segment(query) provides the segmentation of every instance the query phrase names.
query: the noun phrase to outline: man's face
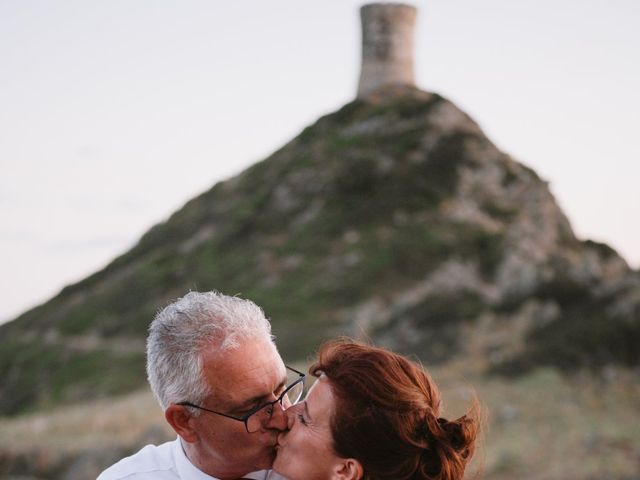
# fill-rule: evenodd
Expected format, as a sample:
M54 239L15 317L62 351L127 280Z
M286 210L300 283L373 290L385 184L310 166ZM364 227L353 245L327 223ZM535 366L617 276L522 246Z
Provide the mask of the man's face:
M286 369L282 360L270 341L250 339L243 342L240 347L220 353L213 348L205 348L202 356L204 377L214 393L201 404L204 407L235 416L240 417L257 405L275 400L284 389L287 377ZM193 422L198 432L198 442L194 445L192 462L202 470L220 478L241 476L252 471L270 468L275 456L275 446L278 432L287 426L280 404L275 404L272 418L263 428L254 433L248 433L243 422L203 411Z

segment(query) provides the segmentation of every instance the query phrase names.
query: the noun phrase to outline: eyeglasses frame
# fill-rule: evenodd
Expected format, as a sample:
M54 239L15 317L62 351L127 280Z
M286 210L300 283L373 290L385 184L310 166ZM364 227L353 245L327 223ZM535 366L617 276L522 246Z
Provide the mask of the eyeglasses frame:
M228 418L243 422L247 433L256 433L254 432L250 432L248 428L248 420L251 416L264 408L269 406L272 408L276 403L280 403L281 405L285 395L296 385L305 380L306 374L286 365L285 366L287 369L299 375L299 378L286 387L280 396L275 400L270 402L266 402L253 408L246 414L240 417L217 411L212 410L192 403L187 401L182 401L175 404L177 405L191 407Z

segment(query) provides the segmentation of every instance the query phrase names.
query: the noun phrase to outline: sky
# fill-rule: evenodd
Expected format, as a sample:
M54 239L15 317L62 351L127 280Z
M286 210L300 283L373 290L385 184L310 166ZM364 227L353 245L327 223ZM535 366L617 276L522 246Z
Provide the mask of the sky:
M133 246L142 234L197 195L272 153L322 115L334 111L355 97L360 64L360 1L340 0L223 1L219 0L1 0L0 13L0 323L54 296L63 286L81 280ZM498 148L537 171L550 187L579 237L609 243L635 268L640 267L640 161L637 142L640 123L640 3L636 0L423 0L411 3L418 8L415 61L417 86L446 96L473 117Z

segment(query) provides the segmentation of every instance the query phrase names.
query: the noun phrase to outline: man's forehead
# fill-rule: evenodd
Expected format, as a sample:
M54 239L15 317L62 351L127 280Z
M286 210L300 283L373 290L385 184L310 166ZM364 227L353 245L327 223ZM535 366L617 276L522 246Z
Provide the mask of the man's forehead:
M214 391L214 397L224 401L243 401L255 397L269 396L286 378L286 369L282 360L274 346L270 342L260 341L248 341L235 348L222 351L205 352L203 356L203 368L206 380Z

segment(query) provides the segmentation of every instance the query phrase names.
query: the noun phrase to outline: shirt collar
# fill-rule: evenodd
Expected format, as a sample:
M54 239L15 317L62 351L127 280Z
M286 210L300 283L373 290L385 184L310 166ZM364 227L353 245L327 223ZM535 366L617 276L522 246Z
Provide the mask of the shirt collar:
M213 477L203 472L190 462L184 451L180 437L178 437L175 442L174 449L175 464L179 477L183 479L196 480L219 480L215 477ZM245 475L242 477L245 478L255 480L264 480L267 478L268 470L261 470L263 471L252 472Z

